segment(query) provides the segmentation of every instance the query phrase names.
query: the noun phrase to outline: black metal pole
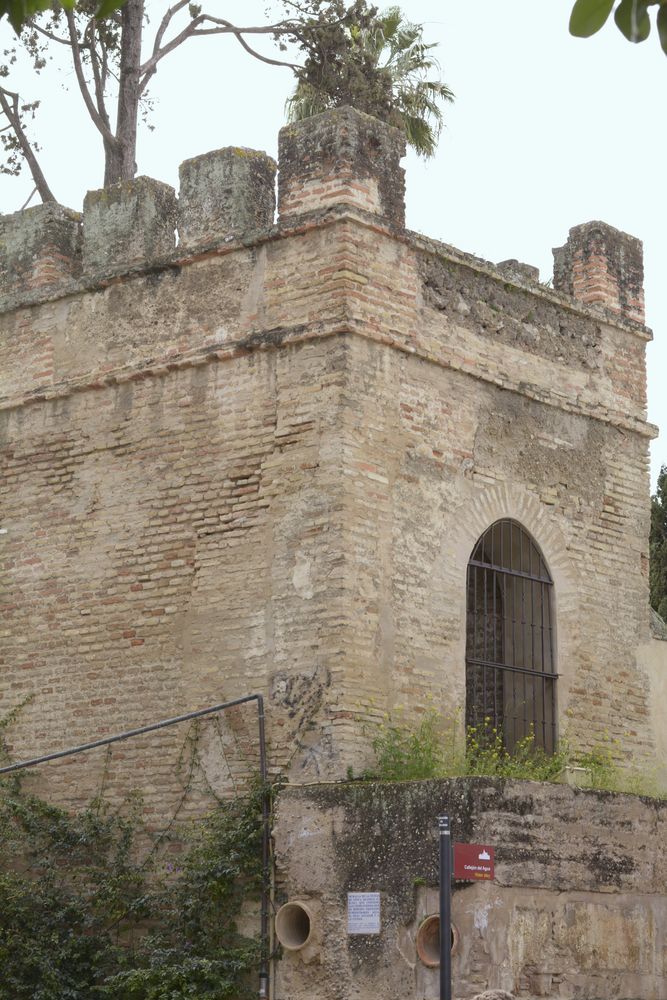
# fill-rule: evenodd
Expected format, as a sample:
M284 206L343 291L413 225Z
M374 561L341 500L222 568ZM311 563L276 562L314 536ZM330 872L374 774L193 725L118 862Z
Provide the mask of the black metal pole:
M440 1000L451 1000L451 892L452 870L451 837L449 819L447 815L438 816L440 860Z
M269 994L269 920L270 886L270 796L266 751L264 701L262 695L257 695L260 757L260 774L262 785L262 877L260 945L261 949L259 979L259 999L268 1000Z

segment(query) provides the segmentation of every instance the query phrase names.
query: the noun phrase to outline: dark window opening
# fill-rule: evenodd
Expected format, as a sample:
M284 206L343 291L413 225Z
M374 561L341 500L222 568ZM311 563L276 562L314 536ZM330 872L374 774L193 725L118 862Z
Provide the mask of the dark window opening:
M494 729L501 734L506 749L511 752L519 741L534 735L535 745L552 754L556 747L556 682L552 609L553 584L543 556L533 539L517 521L505 519L496 522L487 529L476 544L468 565L467 585L466 676L466 726L488 734Z

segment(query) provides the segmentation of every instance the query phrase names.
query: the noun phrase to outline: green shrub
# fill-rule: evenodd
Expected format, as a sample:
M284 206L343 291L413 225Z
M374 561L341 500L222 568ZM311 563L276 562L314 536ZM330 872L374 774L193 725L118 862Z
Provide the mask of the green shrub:
M578 751L572 747L566 737L562 738L555 753L549 755L537 744L533 731L515 743L510 752L506 747L502 732L487 718L482 726L468 727L464 737L458 718L443 719L432 706L414 723L406 722L401 710L388 715L373 728L372 745L376 759L376 769L363 773L362 778L393 781L465 776L487 776L553 782L562 781L566 766L584 767L590 775L593 788L664 798L665 794L651 769L622 767L618 765L619 748L616 742L601 738L594 750Z
M441 722L435 711L429 710L415 726L404 723L399 713L393 718L387 716L384 722L378 725L372 743L376 758L379 777L383 780L412 780L432 778L441 775L446 768L445 757L446 753L441 728Z
M142 821L142 805L138 796L130 796L120 811L114 811L99 796L86 808L73 815L29 793L25 781L14 776L0 780L0 1000L167 1000L240 998L255 995L247 974L258 964L259 943L238 933L236 921L245 900L258 898L261 879L261 823L264 788L259 784L233 800L219 802L208 816L189 826L169 824L168 833L151 834ZM0 759L7 756L2 734L17 713L0 721ZM189 739L192 759L196 760L196 742ZM192 780L193 765L188 768L188 782ZM166 861L177 856L177 864Z
M536 742L532 727L528 735L516 742L510 752L505 746L502 731L492 726L490 720L486 720L482 727L468 727L466 737L465 774L473 776L488 775L525 780L548 781L557 781L569 759L567 747L562 741L557 751L552 754L546 753Z

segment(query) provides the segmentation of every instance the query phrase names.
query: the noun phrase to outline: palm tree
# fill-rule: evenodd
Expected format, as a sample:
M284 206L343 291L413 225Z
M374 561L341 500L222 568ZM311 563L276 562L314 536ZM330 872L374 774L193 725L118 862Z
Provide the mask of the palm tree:
M321 38L311 47L304 68L297 73L298 83L286 106L288 121L298 121L332 108L350 104L403 130L409 145L425 159L434 155L443 125L442 103L453 101L452 91L433 74L439 75L440 67L432 52L436 45L423 42L423 25L404 22L401 9L395 5L364 24L347 24L328 50L322 47Z

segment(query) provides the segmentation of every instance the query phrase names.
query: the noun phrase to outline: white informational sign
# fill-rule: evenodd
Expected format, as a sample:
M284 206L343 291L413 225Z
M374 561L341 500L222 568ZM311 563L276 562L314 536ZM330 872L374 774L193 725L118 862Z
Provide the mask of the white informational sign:
M381 904L379 892L349 892L348 897L348 935L376 935L381 933Z

